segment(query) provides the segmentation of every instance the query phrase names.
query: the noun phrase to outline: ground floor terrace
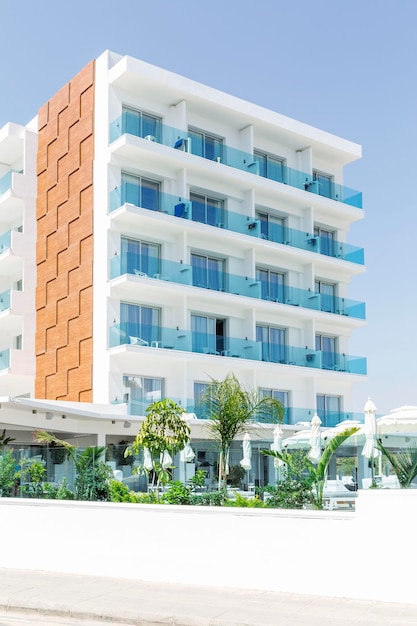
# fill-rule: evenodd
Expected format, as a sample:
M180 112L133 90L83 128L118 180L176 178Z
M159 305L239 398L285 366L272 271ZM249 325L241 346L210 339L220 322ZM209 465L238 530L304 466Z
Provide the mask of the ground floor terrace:
M125 449L134 439L144 418L124 415L119 407L112 405L93 405L22 398L14 399L2 398L0 404L0 430L5 429L7 436L14 440L9 444L18 465L24 459L39 460L45 469L47 482L59 484L64 478L70 489L75 479L74 463L64 451L33 441L36 430L45 430L81 449L96 445L106 447L105 459L116 479L123 482L135 491L147 492L152 484L153 474L137 473L137 467L144 464L144 453L125 456ZM256 488L276 484L281 472L272 459L262 453L274 445L276 424L251 424L232 444L228 460L228 488L247 496L255 495ZM339 427L358 425L360 429L357 435L349 439L337 450L329 466L328 477L329 488L347 496L358 489L369 487L373 478L382 487L398 487L391 467L381 455L372 462L362 454L366 439L363 423L346 422ZM185 455L183 451L172 456L171 478L187 484L199 469L204 472L204 482L199 489L206 491L218 490L218 447L211 437L205 420L197 419L189 413L186 417L191 429L191 455ZM406 448L417 439L417 410L414 406L404 408L380 419L380 436L385 446L396 451ZM291 426L282 424L282 448L287 451L310 448L311 425L306 422ZM250 467L242 468L242 462L245 454L244 435L249 436L250 454ZM321 428L321 445L323 450L332 436L332 429Z

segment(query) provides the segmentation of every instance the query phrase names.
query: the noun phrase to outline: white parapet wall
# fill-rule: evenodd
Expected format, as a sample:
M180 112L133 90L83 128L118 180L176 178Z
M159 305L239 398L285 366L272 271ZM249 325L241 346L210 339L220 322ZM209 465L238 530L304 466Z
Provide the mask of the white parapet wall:
M231 587L398 602L417 604L416 584L409 572L416 562L414 527L417 510L417 490L369 490L359 492L355 512L303 511L122 504L0 498L0 514L3 541L0 553L0 567L84 574L176 583Z

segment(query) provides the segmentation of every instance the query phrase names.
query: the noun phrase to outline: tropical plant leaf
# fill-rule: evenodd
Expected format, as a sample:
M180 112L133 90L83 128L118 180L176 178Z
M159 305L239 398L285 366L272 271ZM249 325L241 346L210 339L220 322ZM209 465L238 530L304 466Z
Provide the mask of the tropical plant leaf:
M388 449L382 444L382 440L378 439L376 443L377 448L385 455L392 467L398 479L401 488L409 488L412 481L417 475L417 445L412 445L398 452L394 452Z
M6 431L4 428L3 431L1 435L0 436L0 449L1 451L3 447L7 445L13 441L15 441L15 438L10 437L6 437Z
M323 492L328 470L329 464L334 453L344 442L347 439L359 431L359 427L352 427L344 430L329 441L323 452L320 460L317 465L313 464L308 458L305 459L306 467L309 473L309 479L312 484L312 503L315 509L322 509L323 505ZM291 454L287 452L281 454L275 451L267 450L263 450L262 453L268 456L272 456L279 459L288 465L291 472L292 464Z

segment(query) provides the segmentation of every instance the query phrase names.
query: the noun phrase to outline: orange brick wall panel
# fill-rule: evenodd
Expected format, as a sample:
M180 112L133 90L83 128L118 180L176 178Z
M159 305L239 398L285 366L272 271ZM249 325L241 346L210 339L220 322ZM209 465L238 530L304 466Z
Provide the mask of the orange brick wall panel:
M84 213L92 211L93 201L93 187L89 186L81 191L79 200L80 204L80 214L83 215Z
M59 253L64 251L68 246L68 232L64 229L59 229L61 230L56 230L47 235L46 249L47 253L47 263L51 259L55 259L55 268L57 267L57 263L56 259Z
M38 177L44 172L46 171L47 167L47 137L43 134L38 136L38 143L37 166L37 173ZM38 191L39 189L39 177L38 179Z
M92 177L92 169L83 167L78 169L71 174L70 175L68 181L68 193L69 197L73 197L74 193L76 193L78 198L80 191L90 186ZM79 152L77 155L77 160L78 158Z
M72 246L78 244L87 232L92 232L93 226L93 213L90 211L86 212L77 219L73 221L69 224L68 232L69 240L69 245Z
M92 61L84 67L82 71L73 78L70 84L70 92L74 91L77 93L82 94L88 89L89 89L94 82L94 71L95 73L94 61Z
M69 320L78 318L79 312L79 294L74 293L61 300L57 302L56 315L56 323L60 323L64 322L68 325Z
M82 390L79 394L79 398L78 401L81 402L92 402L93 399L92 392L91 390L86 390L84 393Z
M49 110L49 103L47 102L39 109L38 114L38 131L40 131L46 126L48 122ZM39 156L44 156L42 155L37 154L39 159Z
M80 254L78 242L77 242L71 246L70 246L58 254L57 263L57 267L58 275L64 274L64 273L68 274L72 270L76 269L79 265L80 261ZM68 285L68 279L67 282Z
M37 355L36 359L37 375L35 383L35 396L39 398L46 398L45 389L46 370L45 367L45 358L46 358L44 354L39 354L41 355Z
M83 382L92 376L91 365L84 365L72 370L69 370L68 375L68 379L67 383L69 392L69 398L73 401L78 401L83 393L85 398L91 391L85 388L83 389Z
M64 185L53 184L49 186L47 191L46 198L46 212L50 220L55 222L57 225L57 218L56 211L57 207L61 205L68 200L68 191ZM49 168L48 173L49 175Z
M84 140L80 144L80 165L82 166L86 165L90 168L93 160L94 148L93 135Z
M57 300L61 300L67 296L67 284L66 277L61 275L52 280L47 283L46 296L46 307L51 309L56 310L56 304Z
M88 288L81 291L79 295L79 306L80 314L84 315L84 314L88 313L92 310L93 298L93 293L91 288Z
M93 223L92 219L94 139L93 134L94 106L94 62L91 63L67 84L39 111L38 184L37 218L38 222L37 242L37 325L36 338L37 368L35 390L36 396L51 399L92 401L92 327Z
M70 101L70 87L68 83L62 87L49 102L49 113L48 124L56 124L60 113L67 108ZM57 133L57 130L54 131Z
M36 357L45 355L45 350L46 340L45 333L46 335L46 330L37 330L35 333L35 353ZM38 360L37 358L37 371L38 369Z
M80 208L79 197L76 198L70 198L62 204L58 206L57 211L57 229L67 228L70 223L75 220L79 218Z
M73 125L77 123L80 118L80 104L78 100L70 102L66 108L58 114L58 133L61 139L66 136L68 141L69 134L69 130ZM66 148L69 149L69 143Z

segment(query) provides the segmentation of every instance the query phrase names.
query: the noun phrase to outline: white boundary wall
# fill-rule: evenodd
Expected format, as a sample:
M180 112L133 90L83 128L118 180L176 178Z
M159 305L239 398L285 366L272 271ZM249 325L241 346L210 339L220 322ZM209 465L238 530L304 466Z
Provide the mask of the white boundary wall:
M354 513L301 511L97 503L0 498L2 541L0 567L61 572L176 583L247 588L297 593L369 599L417 604L416 585L409 571L416 563L415 522L417 510L417 490L370 490L359 492Z

